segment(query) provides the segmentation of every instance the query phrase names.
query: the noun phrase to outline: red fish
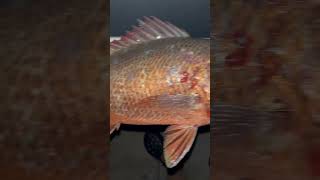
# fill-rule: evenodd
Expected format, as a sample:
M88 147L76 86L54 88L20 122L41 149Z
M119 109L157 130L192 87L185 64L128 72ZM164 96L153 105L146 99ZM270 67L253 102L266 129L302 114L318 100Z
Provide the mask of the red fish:
M166 166L171 168L177 165L189 151L197 134L198 127L210 124L210 39L198 39L192 38L183 30L168 22L165 22L154 17L145 17L143 21L139 19L139 26L133 26L133 30L129 32L118 41L113 41L110 45L111 58L110 67L110 134L115 130L119 129L121 124L138 125L169 125L165 132L164 143L164 157Z

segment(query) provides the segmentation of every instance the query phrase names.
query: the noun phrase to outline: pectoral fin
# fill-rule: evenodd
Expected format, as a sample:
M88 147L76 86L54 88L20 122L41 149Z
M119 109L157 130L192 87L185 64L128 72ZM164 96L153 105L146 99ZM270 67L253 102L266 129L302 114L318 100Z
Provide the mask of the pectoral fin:
M199 129L195 126L185 125L172 125L167 128L164 134L165 137L164 142L164 157L166 165L169 169L177 165L183 158L191 148L195 138L197 134L197 129Z

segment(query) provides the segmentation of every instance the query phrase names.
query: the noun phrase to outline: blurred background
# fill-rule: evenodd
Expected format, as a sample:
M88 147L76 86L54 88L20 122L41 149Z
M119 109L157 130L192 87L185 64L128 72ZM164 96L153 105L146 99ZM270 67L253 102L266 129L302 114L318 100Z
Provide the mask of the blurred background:
M282 179L299 180L320 179L320 172L320 133L319 122L320 106L319 102L320 92L320 84L318 80L320 74L319 43L319 2L310 0L295 0L291 1L285 0L266 0L226 1L214 0L212 8L213 14L212 59L215 63L213 68L214 96L215 101L235 106L248 107L273 115L264 114L263 118L255 112L246 113L238 122L252 125L255 124L246 136L212 136L211 156L213 156L212 179L249 180L273 180ZM231 124L229 120L219 121L214 120L213 124L225 127ZM234 134L229 129L221 134ZM248 115L256 114L252 118ZM211 133L218 132L212 129Z

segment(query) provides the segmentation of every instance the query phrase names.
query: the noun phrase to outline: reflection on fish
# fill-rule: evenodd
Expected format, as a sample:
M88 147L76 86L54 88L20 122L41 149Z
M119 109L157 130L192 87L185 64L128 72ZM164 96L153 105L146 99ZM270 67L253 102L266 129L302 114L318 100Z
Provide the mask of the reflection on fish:
M164 141L163 150L165 163L167 167L171 168L177 165L189 151L197 134L198 127L210 124L210 39L196 39L189 37L188 33L168 22L162 21L154 17L145 17L143 21L139 19L139 26L134 26L133 31L129 32L118 41L113 41L110 45L111 58L110 67L110 134L115 130L119 129L120 124L143 125L169 125L164 134Z

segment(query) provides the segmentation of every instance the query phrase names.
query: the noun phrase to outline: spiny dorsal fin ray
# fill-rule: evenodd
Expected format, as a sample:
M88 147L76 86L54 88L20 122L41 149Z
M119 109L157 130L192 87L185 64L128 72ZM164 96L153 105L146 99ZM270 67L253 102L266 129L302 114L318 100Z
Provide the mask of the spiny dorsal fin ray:
M155 17L151 16L152 17L146 17L145 16L143 20L138 19L138 26L132 26L132 30L127 32L123 37L122 35L120 40L115 40L110 43L110 53L112 54L117 51L126 48L130 47L132 45L138 44L154 40L161 39L177 37L189 37L189 34L185 31L175 26L169 22L165 22Z

